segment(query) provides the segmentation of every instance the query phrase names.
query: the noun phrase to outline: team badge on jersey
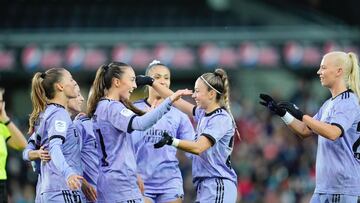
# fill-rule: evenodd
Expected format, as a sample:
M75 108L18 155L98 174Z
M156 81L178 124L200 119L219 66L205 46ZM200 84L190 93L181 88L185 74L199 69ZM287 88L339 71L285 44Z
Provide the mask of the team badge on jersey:
M134 114L132 111L126 108L125 108L123 109L122 109L120 113L123 115L123 116L128 117Z
M66 130L66 122L58 120L56 120L55 123L55 130L58 132L65 132Z

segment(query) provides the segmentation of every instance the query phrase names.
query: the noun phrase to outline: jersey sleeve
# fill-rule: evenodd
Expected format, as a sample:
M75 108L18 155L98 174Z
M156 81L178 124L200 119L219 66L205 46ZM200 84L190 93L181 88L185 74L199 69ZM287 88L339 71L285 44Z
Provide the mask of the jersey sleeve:
M132 120L137 115L132 111L130 110L120 103L115 103L115 102L110 105L109 118L109 122L117 129L124 132L128 132L131 128L131 124Z
M57 110L59 111L55 111L53 115L49 118L47 131L49 139L50 140L57 138L62 139L62 142L65 142L67 133L67 130L71 123L72 122L68 113L64 110Z
M0 132L1 136L5 139L4 140L10 139L8 138L12 135L11 134L9 130L6 125L5 125L1 123L0 124Z
M207 124L204 130L201 135L206 137L212 142L212 146L213 145L223 137L231 127L230 127L232 124L232 122L230 118L224 115L220 114L218 114L209 119Z
M333 125L335 125L341 129L342 133L342 135L350 128L354 122L357 115L358 109L359 109L358 104L357 104L351 100L344 100L344 102L338 104L334 109L330 117L329 123Z

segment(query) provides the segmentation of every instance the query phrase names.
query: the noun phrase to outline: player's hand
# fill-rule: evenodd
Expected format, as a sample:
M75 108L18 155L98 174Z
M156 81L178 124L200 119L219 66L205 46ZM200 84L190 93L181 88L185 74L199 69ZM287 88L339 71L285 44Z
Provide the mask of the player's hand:
M97 193L95 188L86 181L86 179L83 179L81 189L85 196L87 200L91 202L95 202L97 198Z
M178 90L170 96L170 99L172 103L173 103L179 99L183 96L188 96L193 94L192 90L184 89L182 90Z
M280 116L281 117L285 115L286 111L284 108L279 107L271 96L266 94L260 94L259 96L261 100L259 103L262 105L266 106L270 111Z
M152 85L154 81L155 80L151 77L142 75L138 75L137 77L136 75L136 83L137 87L141 87L147 85L152 86Z
M67 183L68 187L72 190L78 190L80 189L82 184L81 184L84 179L82 176L76 175L72 175L68 177Z
M160 148L164 146L165 144L170 145L173 143L173 137L171 136L166 132L164 132L162 136L163 136L161 140L158 142L154 144L154 148Z
M276 104L281 108L286 109L286 111L287 111L293 116L297 119L301 121L302 121L304 114L296 105L290 102L283 101Z
M39 150L37 150L39 158L43 161L47 161L46 162L51 160L51 156L49 154L48 150L43 149L46 147L42 146L41 146Z

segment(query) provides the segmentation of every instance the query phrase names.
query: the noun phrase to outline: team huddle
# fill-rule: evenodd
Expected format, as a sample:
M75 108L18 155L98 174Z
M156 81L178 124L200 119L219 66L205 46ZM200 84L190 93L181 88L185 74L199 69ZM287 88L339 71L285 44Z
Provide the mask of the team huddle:
M42 73L36 73L32 80L31 97L33 108L29 121L29 138L27 147L23 152L23 159L32 162L33 169L38 175L36 190L36 202L115 202L127 203L156 202L163 203L182 202L184 196L183 181L176 156L177 149L183 150L192 162L192 173L194 186L196 190L196 202L202 203L213 202L233 203L237 201L237 176L231 164L231 154L237 129L231 112L229 82L226 72L220 68L213 72L205 73L198 77L194 86L194 92L186 89L174 91L170 90L170 69L158 61L152 61L144 75L136 76L131 66L120 62L113 62L102 66L98 69L89 94L86 112L82 112L81 106L84 100L77 83L66 69L54 68ZM360 83L358 60L353 53L333 52L324 56L318 74L322 85L330 90L333 97L326 101L314 118L306 115L290 102L276 102L270 95L260 94L261 104L280 117L294 133L304 138L315 134L319 135L316 168L316 189L310 202L357 202L360 195L360 140L359 135L360 111L359 107ZM134 88L147 86L148 97L134 102L129 100ZM195 105L180 97L191 95L195 101ZM195 131L189 118L194 120L196 124Z
M183 182L176 155L177 148L187 152L187 157L193 160L193 179L197 192L197 202L235 202L237 191L237 177L231 165L230 158L232 150L235 125L229 109L229 90L226 72L222 69L218 69L213 73L206 73L200 76L195 84L195 92L186 89L173 92L169 89L170 83L170 70L162 63L155 61L149 65L145 76L136 76L131 66L120 62L114 62L100 67L97 72L89 94L86 113L81 113L81 106L84 99L80 92L80 88L67 70L55 68L42 73L36 73L33 78L31 95L33 110L29 120L29 132L31 136L23 153L24 160L32 161L34 169L39 175L36 190L36 202L177 202L181 202L184 196ZM132 92L136 87L148 86L148 97L132 103L129 99ZM197 105L184 101L180 96L192 95ZM192 116L198 124L195 132L188 116Z

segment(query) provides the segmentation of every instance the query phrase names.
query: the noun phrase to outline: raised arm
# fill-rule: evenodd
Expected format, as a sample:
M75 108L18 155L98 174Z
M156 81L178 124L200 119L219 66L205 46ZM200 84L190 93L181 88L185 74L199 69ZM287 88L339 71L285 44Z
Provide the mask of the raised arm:
M292 105L291 103L285 102L277 104L273 99L271 96L264 94L260 94L260 100L261 98L260 104L265 106L266 107L273 113L279 116L285 123L290 129L293 133L302 138L305 138L310 136L314 134L313 133L312 130L308 127L306 123L301 121L303 114L300 110L296 109ZM291 111L290 113L287 111Z
M148 76L143 76L141 75L136 77L136 82L138 86L149 85L153 87L158 93L162 98L166 98L174 94L174 92L168 88L158 82L153 80L152 78ZM194 105L180 98L172 104L180 110L185 113L189 116L193 116L192 113L192 112ZM185 92L189 92L190 91L186 89L184 90L179 90L175 93Z
M5 103L4 101L1 109L0 112L0 121L4 123L7 127L10 133L10 137L7 141L7 144L11 147L17 150L22 150L26 147L27 143L27 142L23 134L18 128L10 119L7 115L5 108Z

